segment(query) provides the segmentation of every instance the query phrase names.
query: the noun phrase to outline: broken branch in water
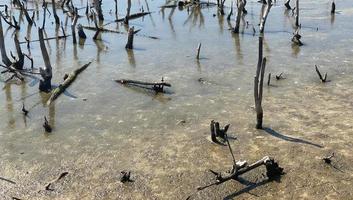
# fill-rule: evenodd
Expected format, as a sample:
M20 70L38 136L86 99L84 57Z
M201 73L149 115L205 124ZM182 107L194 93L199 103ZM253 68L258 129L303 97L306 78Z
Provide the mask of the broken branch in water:
M200 59L200 55L201 43L199 43L197 50L197 54L196 59L199 60Z
M127 49L133 49L133 43L134 33L135 35L134 31L134 27L133 25L130 29L129 27L128 34L128 39L127 43L125 47Z
M164 87L171 87L171 84L164 82L163 77L161 81L162 82L149 83L151 82L144 82L132 80L123 79L119 80L115 80L115 82L125 85L131 85L145 88L146 86L152 86L152 88L146 88L147 89L151 89L155 91L156 93L161 92L163 93L164 91Z
M65 79L63 83L58 86L58 87L53 90L49 99L47 102L47 105L49 105L59 97L71 84L81 72L85 70L92 62L90 62L86 64L77 69L70 73L66 79Z
M327 77L327 73L325 73L324 79L322 76L317 66L318 65L315 65L315 69L320 79L323 83L328 82Z
M38 32L40 44L40 48L42 53L42 55L45 65L44 69L42 68L40 68L40 73L42 77L43 80L40 80L39 89L40 91L48 93L51 89L52 70L52 69L48 52L47 53L46 47L44 42L43 33L43 29L39 28L38 27Z
M300 28L298 27L293 35L292 39L291 41L295 44L299 46L302 46L303 44L300 39L301 39L301 35L299 34L299 30Z
M226 137L226 134L230 125L231 124L227 124L224 128L225 129L221 129L220 126L219 122L215 122L213 119L210 124L211 136L212 143L213 142L219 144L224 144L218 140L217 141L217 137L221 138L224 142L227 138Z

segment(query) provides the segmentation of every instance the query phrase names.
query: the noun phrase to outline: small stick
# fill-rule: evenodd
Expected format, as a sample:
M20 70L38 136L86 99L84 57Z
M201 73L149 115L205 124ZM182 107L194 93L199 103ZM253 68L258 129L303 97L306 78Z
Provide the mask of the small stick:
M267 85L270 86L271 77L271 73L269 73L268 76L268 80Z
M198 60L201 58L199 57L200 55L201 43L199 43L197 50L197 54L196 59Z

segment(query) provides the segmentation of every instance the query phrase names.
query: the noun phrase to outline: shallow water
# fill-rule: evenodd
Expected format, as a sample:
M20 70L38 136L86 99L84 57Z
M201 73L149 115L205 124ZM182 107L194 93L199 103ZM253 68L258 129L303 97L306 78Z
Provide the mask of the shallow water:
M38 84L29 79L23 84L1 84L0 103L0 176L12 180L16 185L0 180L0 197L8 200L12 196L27 199L184 199L195 192L197 187L212 182L212 177L208 169L226 172L232 164L228 149L211 143L206 139L209 133L209 124L212 119L231 124L230 134L239 138L231 142L237 159L246 159L249 163L268 155L273 156L288 173L279 182L265 183L261 174L266 171L259 169L242 177L259 185L247 186L235 181L211 188L195 194L193 198L202 199L239 198L246 199L260 197L335 199L352 197L352 140L353 112L352 107L353 37L352 32L353 3L348 0L337 2L337 13L332 17L329 11L331 2L322 0L314 1L305 0L301 1L302 47L291 46L294 19L279 1L272 8L265 27L264 54L268 59L266 73L278 74L283 72L286 79L277 81L273 78L269 87L264 86L264 124L268 131L255 130L255 114L253 108L253 78L257 61L258 34L253 35L252 24L258 33L260 4L255 1L248 1L248 13L244 18L250 25L241 27L241 35L232 34L225 16L216 16L216 7L185 10L167 8L163 10L159 8L166 2L160 0L133 1L132 13L138 12L141 7L153 13L142 18L130 21L130 25L142 30L134 37L134 51L126 51L124 47L127 39L126 34L102 33L102 41L92 41L93 31L85 30L88 37L83 45L72 45L72 38L46 41L53 68L53 83L58 85L65 74L88 62L94 61L66 91L77 98L61 95L52 106L44 106L48 95L38 93ZM133 79L145 81L158 81L162 78L173 85L169 93L156 95L140 89L125 87L112 81L116 79ZM38 42L32 42L30 51L36 68L44 66ZM106 22L114 21L114 1L103 1ZM58 176L63 171L68 171L69 175L55 185L53 192L43 191L46 184ZM131 170L135 182L123 185L118 182L121 170ZM13 31L3 22L7 51L15 51L11 37ZM332 151L336 152L335 168L324 165L320 158ZM321 72L327 72L331 82L322 84L315 73L314 65L319 65ZM51 37L56 35L54 20L51 15L46 22L46 34ZM45 134L42 125L46 115L54 129L50 134ZM28 33L23 18L19 37L22 42ZM105 27L126 32L124 25L113 23ZM22 102L30 110L29 117L24 117L21 112ZM119 16L123 18L125 11L125 2L119 2ZM197 44L202 43L200 61L195 60ZM32 27L29 38L37 39L37 27ZM95 26L82 16L78 24ZM70 34L71 19L67 19L66 33ZM85 1L75 1L76 7L85 7ZM62 22L66 21L62 11L58 10ZM42 14L41 10L36 23L40 26ZM24 43L21 50L28 52ZM1 80L5 80L7 76L1 74ZM154 36L160 39L152 39L145 36ZM36 6L28 3L28 9ZM19 12L13 11L18 19ZM234 25L234 15L230 23ZM84 15L84 9L78 12Z

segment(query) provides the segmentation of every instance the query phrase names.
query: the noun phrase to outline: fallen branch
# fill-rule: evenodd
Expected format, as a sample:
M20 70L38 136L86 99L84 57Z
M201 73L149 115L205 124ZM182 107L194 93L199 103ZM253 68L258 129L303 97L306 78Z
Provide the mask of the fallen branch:
M164 92L163 89L165 87L171 87L171 84L164 82L163 77L161 82L149 83L151 82L144 82L132 80L124 79L119 80L115 80L115 82L125 85L132 85L141 87L148 86L152 86L152 88L150 88L156 92ZM149 88L145 88L148 89L150 89Z
M128 16L130 17L125 16L127 17L115 20L115 22L123 22L124 20L124 24L127 18L127 21L130 20L139 18L149 14L151 14L151 12L140 12L142 13L137 13L130 15Z
M49 105L54 101L69 87L79 74L87 68L92 62L90 62L86 64L77 69L70 73L66 79L65 79L63 83L58 86L57 88L53 90L49 99L47 102L47 105Z

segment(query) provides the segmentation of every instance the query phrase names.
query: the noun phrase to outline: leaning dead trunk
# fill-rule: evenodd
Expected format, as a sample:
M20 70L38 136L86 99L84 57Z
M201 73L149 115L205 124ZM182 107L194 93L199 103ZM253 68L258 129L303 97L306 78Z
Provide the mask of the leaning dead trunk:
M38 31L40 46L41 50L43 59L45 64L45 68L40 68L40 73L43 79L44 80L40 80L39 89L41 91L46 92L50 92L51 90L51 89L52 69L48 53L45 46L43 34L43 29L39 28L38 27Z
M12 63L7 56L4 40L3 32L2 23L2 19L0 16L0 46L2 61L6 66L10 66Z
M260 26L259 43L259 47L258 62L257 66L256 75L254 79L254 91L255 107L257 115L257 121L256 128L258 129L262 129L263 115L262 101L263 87L263 83L265 70L266 62L266 58L263 58L263 45L264 29L267 17L269 13L270 9L272 5L272 1L268 0L266 8L263 12L261 16Z
M76 12L71 26L73 40L73 44L76 44L77 43L76 36L76 29L75 31L78 18L78 14Z
M129 24L130 11L131 7L131 0L127 0L127 11L126 16L124 20L124 24Z

